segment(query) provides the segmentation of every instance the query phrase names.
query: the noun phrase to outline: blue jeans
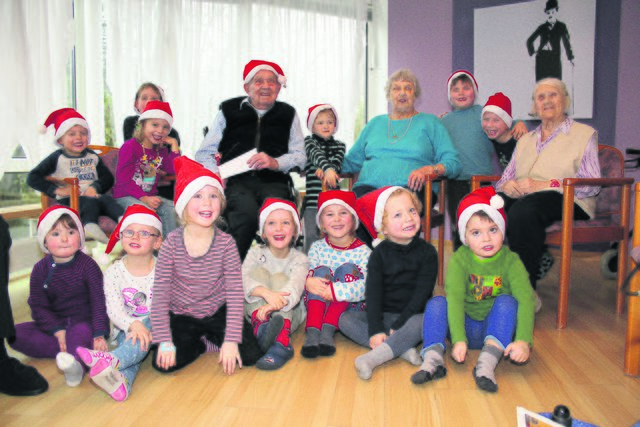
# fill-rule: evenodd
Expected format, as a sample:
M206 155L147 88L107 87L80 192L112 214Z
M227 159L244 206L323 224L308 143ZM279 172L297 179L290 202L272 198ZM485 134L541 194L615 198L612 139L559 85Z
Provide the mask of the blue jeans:
M127 380L127 386L128 392L130 392L143 360L148 355L148 350L146 351L141 350L139 341L133 344L131 339L127 339L126 332L120 331L116 338L118 345L116 349L111 352L114 355L121 361L117 369L124 375ZM147 316L140 320L149 331L151 329L150 318L151 317Z
M176 228L177 228L177 217L173 201L162 198L162 202L158 208L154 210L162 222L163 230L162 228L163 238L166 238L168 234ZM139 204L151 208L140 200L134 197L128 196L114 199L124 209L134 204Z
M475 320L465 314L465 330L467 337L469 349L481 349L487 339L492 339L501 345L503 349L512 341L515 332L518 304L514 297L510 295L501 295L496 298L492 307L485 319L481 321ZM423 324L423 351L434 345L440 345L446 349L445 340L448 334L448 314L446 297L437 296L430 299L426 305Z

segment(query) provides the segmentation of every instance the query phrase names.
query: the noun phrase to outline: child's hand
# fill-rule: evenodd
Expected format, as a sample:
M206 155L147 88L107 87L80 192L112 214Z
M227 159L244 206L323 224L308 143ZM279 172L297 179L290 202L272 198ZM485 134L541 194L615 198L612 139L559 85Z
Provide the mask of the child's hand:
M180 152L180 148L178 142L175 138L167 136L163 141L165 145L167 145L172 152Z
M97 198L99 195L94 187L89 186L82 195L83 196L88 197Z
M464 363L466 358L467 350L467 344L464 342L458 342L454 344L452 349L451 356L456 362L460 363Z
M518 121L512 130L512 136L517 140L518 140L528 132L528 130L526 126L523 121Z
M321 168L317 168L315 172L316 177L317 177L322 180L323 178L324 180L324 172Z
M504 351L504 356L507 357L507 356L513 361L517 363L525 363L529 359L530 353L530 348L528 343L524 341L514 341L508 345Z
M306 279L305 288L308 292L316 295L323 296L326 292L329 287L330 281L326 279L318 277L310 277Z
M142 202L152 209L155 210L162 204L162 200L159 197L155 196L144 196L140 198L141 203Z
M165 370L166 370L175 365L176 361L176 348L172 342L162 342L159 347L157 352L157 356L156 365Z
M152 339L150 331L146 328L142 322L138 320L134 320L128 328L127 339L131 339L133 345L135 345L137 340L140 344L140 350L147 352Z
M62 187L58 187L55 191L55 193L57 196L62 198L69 197L71 192L71 188L68 186L64 186Z
M223 372L228 375L232 375L235 371L236 363L238 364L239 368L242 368L242 361L239 352L237 343L233 342L227 342L225 341L222 345L220 350L219 363L221 363L223 368Z
M271 313L272 313L277 310L272 306L268 304L262 306L258 308L256 315L257 319L262 322L263 322L267 321Z
M374 349L383 343L387 339L387 335L384 333L380 333L375 335L370 338L370 349Z
M332 169L330 169L324 174L323 183L326 188L335 188L338 186L339 182L339 177L337 173Z
M288 292L279 292L270 290L266 290L263 296L266 302L274 308L274 310L280 310L285 307L288 303L286 297L291 294Z
M106 352L109 350L106 341L104 337L98 337L93 339L93 350L98 351Z
M62 352L67 352L66 341L66 330L61 330L54 333L54 335L58 340L61 353Z

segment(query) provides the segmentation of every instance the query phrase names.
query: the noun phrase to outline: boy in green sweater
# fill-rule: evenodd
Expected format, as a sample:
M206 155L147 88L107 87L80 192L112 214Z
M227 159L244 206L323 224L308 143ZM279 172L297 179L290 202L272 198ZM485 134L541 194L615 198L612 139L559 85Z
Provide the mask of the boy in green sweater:
M503 200L492 187L484 187L468 195L461 201L457 213L459 230L466 230L461 236L463 246L455 252L449 263L445 284L446 298L441 296L430 299L426 305L423 327L424 346L422 350L423 363L419 371L412 375L411 380L414 384L420 384L446 376L446 369L444 365L445 339L449 330L452 347L451 356L457 363L465 363L468 348L481 350L473 374L478 388L490 392L496 392L498 388L495 377L495 369L503 356L518 364L524 364L529 358L533 335L535 297L525 268L518 256L503 245L506 218L503 208Z

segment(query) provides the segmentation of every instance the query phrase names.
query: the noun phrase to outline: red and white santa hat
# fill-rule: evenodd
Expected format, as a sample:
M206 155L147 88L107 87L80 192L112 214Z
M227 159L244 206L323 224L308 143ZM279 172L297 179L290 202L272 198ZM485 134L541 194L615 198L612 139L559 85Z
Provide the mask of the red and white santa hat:
M127 208L120 221L111 235L105 250L105 254L110 254L116 244L120 239L121 231L126 229L130 224L137 224L150 226L157 229L162 235L162 223L158 215L152 210L140 204L133 204Z
M382 228L382 220L386 203L393 192L403 188L398 186L386 186L368 193L356 200L356 209L360 219L370 234L374 238L373 247L381 242L377 235Z
M497 92L489 97L482 111L482 116L484 116L485 112L491 112L499 116L506 124L509 129L513 123L511 102L509 98L501 92Z
M245 65L243 75L244 84L249 84L255 74L262 70L268 70L273 72L277 77L278 82L284 87L286 87L286 78L283 71L279 65L273 62L262 60L251 60Z
M84 229L77 211L68 207L61 205L54 205L47 209L40 215L37 226L37 240L43 252L48 254L49 250L45 246L45 237L53 227L55 223L59 220L62 215L67 214L72 218L76 225L80 236L80 249L84 248L85 240L85 234Z
M219 176L213 172L207 169L201 164L185 156L175 158L174 162L176 173L176 179L174 196L175 204L175 209L180 219L182 219L184 210L187 204L196 193L206 186L210 185L218 189L224 198L224 192L221 180Z
M318 211L316 217L316 223L319 229L320 227L320 217L322 212L327 206L334 205L339 205L344 207L355 217L355 228L357 228L359 224L359 220L356 208L356 195L351 191L331 190L321 192L318 197Z
M290 212L297 227L297 232L293 239L297 239L298 235L300 234L301 228L299 216L296 206L293 202L277 198L267 198L264 202L260 210L259 217L259 232L261 237L263 235L264 227L267 217L273 212L280 209L283 209Z
M144 110L138 118L138 122L148 119L162 119L168 122L171 128L173 124L173 118L172 111L168 102L153 100L147 103Z
M42 134L46 133L48 127L52 125L54 126L54 139L57 140L65 134L70 129L75 125L79 125L87 129L89 143L91 140L91 134L89 126L85 118L74 109L72 108L62 108L53 112L48 116L40 130Z
M449 78L447 82L447 94L449 102L451 103L451 90L452 82L457 78L464 75L468 76L473 83L473 89L476 100L478 96L478 85L476 80L472 73L468 71L464 70L455 70Z
M307 126L310 132L313 132L313 126L317 117L319 113L325 110L329 110L330 109L333 113L335 117L335 124L334 135L338 128L338 117L337 112L334 107L330 104L316 104L308 109Z
M477 211L484 211L491 218L501 231L504 238L506 223L506 215L503 208L504 202L501 196L497 195L493 187L483 187L464 197L460 203L457 212L459 236L463 244L466 244L465 234L467 222Z

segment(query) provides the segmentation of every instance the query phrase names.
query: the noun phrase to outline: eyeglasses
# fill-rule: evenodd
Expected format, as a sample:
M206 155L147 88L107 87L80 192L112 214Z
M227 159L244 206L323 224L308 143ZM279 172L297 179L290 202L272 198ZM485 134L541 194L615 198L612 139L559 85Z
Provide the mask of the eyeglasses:
M130 239L137 235L139 238L144 239L148 239L153 236L158 238L159 234L155 234L145 230L136 231L130 230L126 230L122 232L121 233L121 238L126 238Z

